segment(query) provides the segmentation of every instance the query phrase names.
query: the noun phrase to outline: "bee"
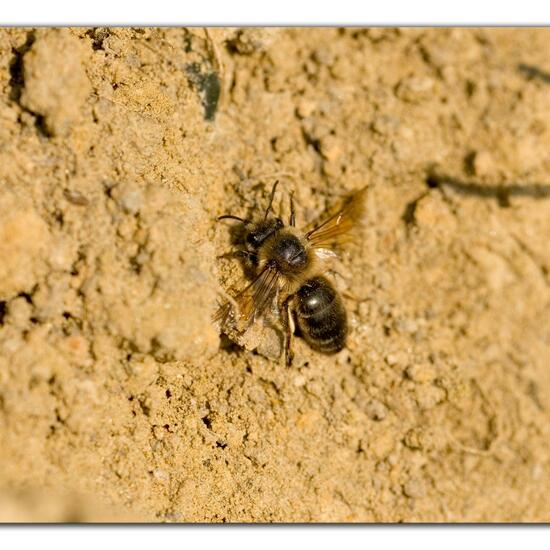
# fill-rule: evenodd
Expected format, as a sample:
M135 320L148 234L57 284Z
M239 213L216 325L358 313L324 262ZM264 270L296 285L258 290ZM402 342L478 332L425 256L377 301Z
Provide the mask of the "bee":
M293 358L292 340L296 327L303 338L313 350L326 354L334 354L345 348L348 331L347 315L342 298L332 283L325 275L330 269L332 260L337 258L336 249L353 237L353 231L363 217L365 188L350 196L335 213L308 231L297 229L293 197L290 193L290 213L288 225L280 218L271 213L278 180L272 189L268 205L262 220L254 221L229 214L222 215L217 220L232 219L243 224L244 233L243 248L236 253L244 259L253 276L252 281L231 300L220 307L212 319L221 323L222 329L229 326L241 333L246 332L254 322L274 308L282 324L284 339L283 351L286 365L291 366Z

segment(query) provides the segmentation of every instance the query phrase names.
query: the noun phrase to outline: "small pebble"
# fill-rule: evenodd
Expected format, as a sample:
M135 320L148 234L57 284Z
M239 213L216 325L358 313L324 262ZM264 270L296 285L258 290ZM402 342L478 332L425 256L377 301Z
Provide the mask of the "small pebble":
M65 198L71 203L75 205L82 206L86 206L89 204L89 200L78 190L64 189L64 194Z
M395 117L387 115L378 115L373 121L371 126L373 130L377 133L381 135L390 135L395 134L399 127L400 123L399 119Z
M386 406L381 402L375 399L367 403L366 408L366 412L369 417L373 420L378 421L384 420L387 416L388 410Z
M431 96L435 83L433 79L429 77L422 77L412 76L402 80L397 87L397 96L403 100L412 103L417 103L425 99L427 99Z
M411 479L403 485L403 491L405 495L411 498L422 498L425 494L425 488L424 484L421 480L417 479Z
M114 189L113 195L119 206L126 212L132 214L139 212L143 205L144 198L142 190L135 184L124 183Z
M411 380L418 382L430 382L434 380L436 375L435 368L430 364L415 364L407 367L406 372L407 377Z
M393 353L389 353L385 358L386 362L389 366L399 366L404 368L408 362L408 354L403 351L398 351Z
M320 147L321 153L325 159L329 162L335 162L339 159L342 154L342 149L338 139L334 136L330 135L326 135L321 141Z
M158 468L154 470L153 474L155 478L156 479L163 482L168 481L169 477L168 473L165 470Z
M495 163L492 156L490 152L482 150L474 153L470 156L469 163L470 167L473 174L481 177L490 175L494 170Z
M31 315L32 310L32 306L27 301L24 297L17 297L9 302L9 318L12 324L18 328L25 328L28 322Z
M421 433L418 429L410 429L406 434L403 441L406 447L410 449L417 450L422 448Z

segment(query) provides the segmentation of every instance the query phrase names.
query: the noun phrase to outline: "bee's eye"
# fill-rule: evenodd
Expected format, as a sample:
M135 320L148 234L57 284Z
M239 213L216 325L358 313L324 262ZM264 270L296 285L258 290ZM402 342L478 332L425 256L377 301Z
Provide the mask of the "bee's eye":
M284 225L282 221L278 218L273 218L257 225L246 237L246 241L248 245L254 248L259 248L263 244L266 239L281 229Z
M248 244L252 246L258 246L261 242L261 236L256 233L249 233L246 239Z

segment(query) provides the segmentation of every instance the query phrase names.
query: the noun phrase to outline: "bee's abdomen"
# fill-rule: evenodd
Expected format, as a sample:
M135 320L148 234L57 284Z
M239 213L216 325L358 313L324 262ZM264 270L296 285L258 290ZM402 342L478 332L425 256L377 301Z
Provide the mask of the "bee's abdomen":
M340 296L328 280L321 276L317 276L304 283L297 293L296 317L298 326L304 338L313 349L320 352L330 354L338 352L345 346L347 333L347 316Z

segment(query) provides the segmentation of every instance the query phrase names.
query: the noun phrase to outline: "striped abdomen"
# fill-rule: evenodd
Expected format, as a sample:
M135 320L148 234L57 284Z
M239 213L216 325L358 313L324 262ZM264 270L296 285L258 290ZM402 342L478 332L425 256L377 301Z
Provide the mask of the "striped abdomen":
M322 276L317 276L304 283L297 293L296 298L295 310L297 323L303 337L314 350L328 354L339 352L345 346L347 331L347 315L340 297L330 282Z

